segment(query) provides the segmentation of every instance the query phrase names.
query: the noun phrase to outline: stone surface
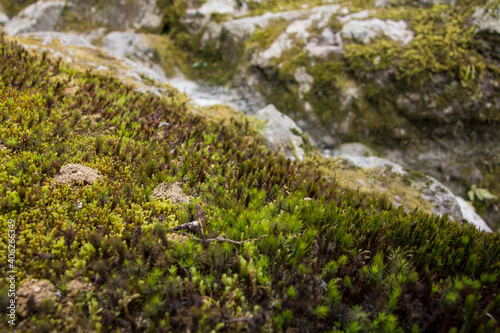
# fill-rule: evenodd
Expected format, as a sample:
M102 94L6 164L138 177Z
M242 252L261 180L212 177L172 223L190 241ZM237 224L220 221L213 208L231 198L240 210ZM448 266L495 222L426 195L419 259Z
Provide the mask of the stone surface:
M372 39L382 34L404 45L408 44L413 38L413 32L407 29L407 25L405 21L380 20L376 18L365 20L351 20L342 26L342 35L349 38L350 37L367 43Z
M220 36L222 29L222 25L219 24L213 21L210 21L206 26L204 30L200 41L203 49L209 41L214 40L218 40Z
M300 134L302 131L291 118L281 113L271 104L262 109L255 114L256 117L267 121L264 129L262 133L266 139L269 148L276 151L284 152L286 158L303 160L304 156L304 152L301 146L303 143L302 137L292 132L294 131Z
M282 33L278 38L276 38L269 48L263 51L254 53L252 56L252 61L250 62L254 65L263 66L267 66L272 58L280 58L283 52L284 51L289 48L293 45L292 41L286 33Z
M480 231L481 230L489 232L492 232L491 228L487 225L483 219L475 212L474 208L469 205L463 198L457 196L456 198L462 214L464 220L466 220L477 227Z
M24 9L8 22L5 25L5 30L11 35L15 35L26 32L45 31L49 31L53 29L61 15L66 4L66 1L38 1Z
M307 42L305 48L309 55L308 56L325 58L331 53L342 54L343 50L343 43L340 32L334 33L330 28L324 28L319 38L313 38Z
M162 21L162 16L156 4L156 0L143 0L139 2L139 10L137 11L137 15L132 21L132 25L135 29L146 28L155 29L159 29L161 25Z
M3 26L9 21L9 17L5 14L1 8L0 9L0 25Z
M450 189L434 178L426 175L422 175L418 177L408 178L406 186L418 192L420 197L431 205L430 212L441 216L447 214L454 220L460 222L469 222L475 225L479 230L492 231L482 218L461 198L453 193ZM393 173L399 176L407 176L410 171L401 165L385 159L373 156L363 156L372 153L366 146L358 143L352 143L350 144L344 144L332 153L335 157L340 158L366 171L365 175L370 175L370 170L385 170L385 174L389 173ZM394 204L398 206L405 203L405 199L396 195ZM358 180L359 184L363 186L368 182L371 183L376 180L369 178L365 180ZM390 175L385 182L385 187L390 189L392 187Z
M347 160L351 163L358 167L367 169L374 168L389 168L391 172L393 172L402 175L406 174L406 172L402 166L389 160L373 156L363 157L365 156L345 155L338 155Z
M374 156L374 152L369 148L363 144L361 143L344 143L339 146L339 147L332 151L330 155L333 157L344 156L354 156L363 157Z
M308 74L306 68L304 67L298 67L295 72L294 75L295 80L299 83L299 97L303 99L303 94L309 92L314 81L314 77L312 75Z
M197 12L203 15L210 15L214 13L225 14L234 14L237 10L237 4L235 0L208 0L199 8Z
M311 21L316 19L323 18L320 25L324 25L327 21L326 18L339 11L341 7L338 5L329 5L325 6L322 6L307 10L297 10L274 13L268 13L258 16L252 16L233 20L223 23L223 29L227 34L229 38L235 41L240 41L249 36L254 32L256 28L265 28L273 20L283 19L289 21L300 19L302 17L308 17ZM306 25L309 23L301 23Z
M151 58L153 57L153 52L147 45L140 34L125 32L119 32L115 31L106 35L102 41L101 48L106 51L112 56L123 59L125 65L131 67L131 72L126 75L135 75L140 80L142 76L146 76L160 83L165 83L167 79L161 67L151 62Z
M144 61L149 61L153 55L152 51L142 39L140 34L129 32L114 31L108 34L104 37L100 46L103 49L113 56L121 58L127 58Z
M500 34L500 9L497 9L492 12L487 10L482 7L477 7L473 15L474 20L474 24L478 25L478 30L483 30L496 32L496 33Z
M43 46L50 44L56 40L64 46L71 46L88 47L92 48L93 46L91 42L87 36L81 34L56 32L46 31L48 32L39 32L25 33L21 34L21 37L30 37L41 40Z

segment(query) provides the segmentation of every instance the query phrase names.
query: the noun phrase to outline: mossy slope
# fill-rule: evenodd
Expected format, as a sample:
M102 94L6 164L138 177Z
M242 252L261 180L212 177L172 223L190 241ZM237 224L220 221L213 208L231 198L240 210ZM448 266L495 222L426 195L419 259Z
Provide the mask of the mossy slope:
M500 236L416 211L409 213L394 208L387 199L342 188L312 168L279 157L263 148L253 127L243 117L222 125L190 113L185 105L138 92L112 78L71 70L0 38L0 142L0 220L5 231L8 218L16 220L18 282L33 278L50 280L60 293L57 299L38 306L28 306L26 315L18 317L17 329L24 332L127 331L302 331L447 332L453 330L486 332L500 331L496 318L500 317L499 275L500 267ZM204 221L206 237L241 241L268 235L262 239L238 245L227 242L206 242L189 239L183 244L165 239L173 227L195 220ZM92 184L59 184L52 182L62 165L80 163L98 170L103 177ZM150 198L155 185L164 182L182 182L184 191L193 200L180 204ZM76 278L92 283L92 290L70 298L69 282ZM6 283L0 281L0 306L7 307ZM0 260L5 266L7 242L4 236L0 242ZM75 93L64 93L70 81L77 89ZM1 331L8 330L6 321L1 321Z

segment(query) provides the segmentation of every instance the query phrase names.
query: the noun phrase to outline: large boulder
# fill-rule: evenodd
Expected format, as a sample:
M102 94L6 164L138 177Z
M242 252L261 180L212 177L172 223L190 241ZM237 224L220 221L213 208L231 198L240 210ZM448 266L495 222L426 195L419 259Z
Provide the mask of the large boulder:
M5 31L11 35L16 35L27 32L44 31L52 31L61 16L61 15L66 5L66 1L39 1L23 9L20 13L5 24Z

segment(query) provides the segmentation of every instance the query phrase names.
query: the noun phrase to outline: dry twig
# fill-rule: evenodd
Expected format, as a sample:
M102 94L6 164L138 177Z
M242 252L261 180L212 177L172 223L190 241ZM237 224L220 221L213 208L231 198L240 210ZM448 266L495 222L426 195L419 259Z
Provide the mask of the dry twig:
M256 241L269 236L266 234L257 238L245 240L243 241L236 241L229 239L224 238L220 236L216 237L217 238L206 239L206 243L215 242L227 242L238 245L242 245L244 243L254 241ZM166 230L166 232L171 232L187 236L192 238L198 241L204 242L205 244L205 240L197 237L188 233L172 230L174 229L168 229L170 230Z

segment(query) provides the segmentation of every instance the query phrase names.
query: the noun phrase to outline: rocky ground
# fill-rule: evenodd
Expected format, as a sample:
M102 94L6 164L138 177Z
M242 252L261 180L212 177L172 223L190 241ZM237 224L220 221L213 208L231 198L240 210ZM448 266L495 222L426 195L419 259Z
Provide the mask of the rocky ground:
M459 3L453 13L447 4L392 4L382 1L354 4L346 1L333 4L289 2L274 5L244 2L239 5L229 0L210 0L203 4L176 1L176 7L150 1L131 2L127 7L112 3L102 5L76 1L42 1L25 7L21 13L15 12L24 6L8 7L10 17L3 17L5 32L15 36L29 47L44 49L83 69L90 68L120 77L142 89L150 90L163 97L173 87L188 95L191 101L202 107L224 104L251 115L259 115L258 111L271 102L295 124L284 128L307 133L308 143L317 145L325 156L360 156L351 147L366 147L363 155L381 157L435 177L453 192L464 197L475 187L492 194L489 199L476 196L472 203L495 230L498 219L498 183L500 146L495 135L498 129L494 38L496 33L496 12L487 6L467 8ZM304 159L304 150L297 136L286 134L280 139L288 157ZM438 54L430 47L417 52L423 40L440 36L444 31L446 39L435 41L435 47L457 47L448 54ZM108 14L116 11L122 14L112 18ZM433 17L439 10L444 13L441 18ZM360 142L354 145L343 145L344 142ZM287 148L289 138L292 150Z

